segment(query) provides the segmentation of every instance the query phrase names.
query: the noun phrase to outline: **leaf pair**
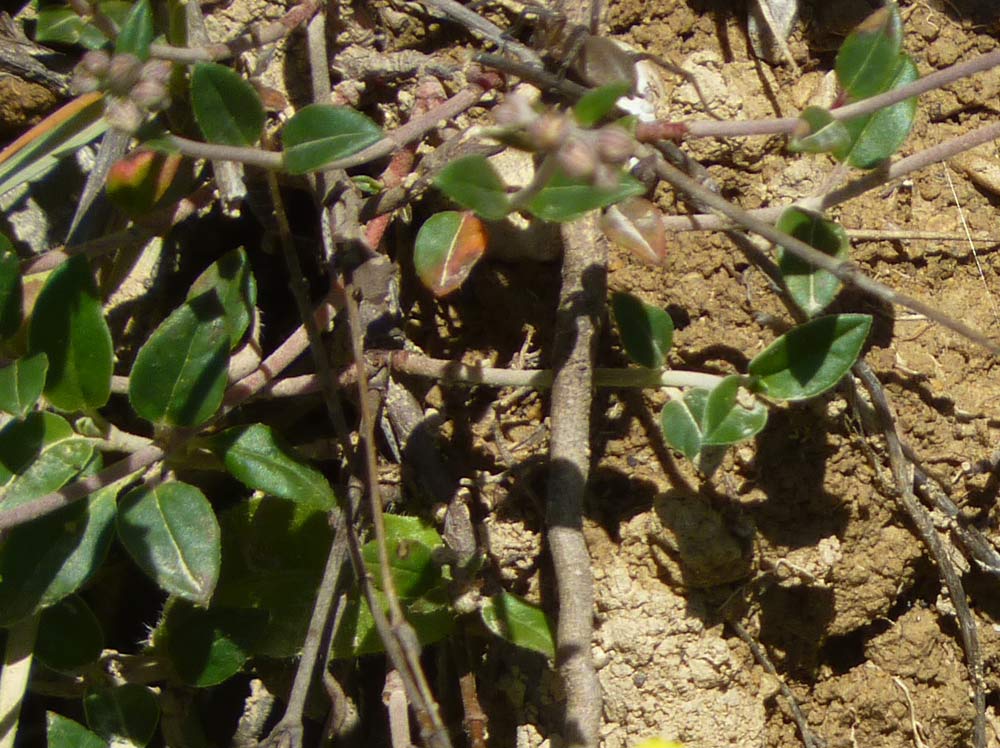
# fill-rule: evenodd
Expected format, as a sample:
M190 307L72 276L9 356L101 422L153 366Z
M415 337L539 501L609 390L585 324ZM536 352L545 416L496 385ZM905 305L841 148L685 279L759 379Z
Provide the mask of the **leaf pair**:
M809 107L802 113L800 125L790 144L791 151L830 152L838 159L859 168L873 168L894 153L904 142L913 124L916 110L916 98L910 98L879 110L871 114L842 121L835 120L829 112L817 107ZM902 50L903 27L898 8L893 2L874 13L848 36L838 52L835 68L838 80L851 103L901 87L918 79L919 75L912 58Z
M251 84L230 68L212 63L202 63L195 66L191 75L191 102L196 121L208 141L231 146L250 147L261 138L265 122L265 112L258 92ZM349 156L382 139L382 130L368 118L351 108L314 104L299 110L286 124L282 133L285 169L294 175L319 170L331 162Z
M779 338L749 363L747 376L728 376L710 389L694 387L666 404L661 414L661 424L667 443L691 459L697 457L703 448L733 444L754 436L766 425L767 409L752 394L761 394L779 400L793 401L811 398L834 386L855 362L867 337L872 321L869 315L844 314L822 317L795 328ZM614 317L625 351L633 361L648 368L658 369L666 366L666 355L672 343L673 325L665 311L647 304L627 293L616 293L611 300Z

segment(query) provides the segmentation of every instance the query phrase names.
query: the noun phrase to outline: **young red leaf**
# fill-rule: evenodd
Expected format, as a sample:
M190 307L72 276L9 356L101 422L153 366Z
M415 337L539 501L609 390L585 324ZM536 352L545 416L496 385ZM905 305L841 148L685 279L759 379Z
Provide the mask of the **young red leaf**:
M113 203L130 216L142 215L152 209L161 199L174 181L183 157L177 154L165 154L152 151L135 151L115 163L109 171L106 181L106 193Z
M447 211L434 215L421 227L416 240L414 252L414 264L421 282L439 298L459 288L483 254L487 243L487 235L483 223L470 212Z

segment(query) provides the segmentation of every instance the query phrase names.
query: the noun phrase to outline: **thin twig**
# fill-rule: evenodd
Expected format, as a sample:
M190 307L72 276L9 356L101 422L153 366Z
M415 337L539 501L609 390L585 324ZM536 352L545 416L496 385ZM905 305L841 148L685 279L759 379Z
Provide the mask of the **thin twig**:
M412 119L372 145L350 156L325 164L320 168L324 171L352 168L389 155L399 148L421 137L444 121L453 117L477 103L488 90L499 85L499 79L484 75L475 81L470 81L466 87L425 115ZM167 140L181 153L192 158L237 161L271 171L284 169L284 153L258 149L200 142L173 135Z
M748 647L760 666L777 680L780 691L787 701L792 718L795 722L806 748L822 748L826 744L823 739L815 735L809 726L808 720L801 708L795 695L778 673L773 663L767 653L751 634L735 618L727 618L727 622Z
M878 422L887 444L890 465L900 502L937 565L956 613L973 689L973 701L976 712L973 725L973 748L986 748L985 693L981 652L975 619L970 609L962 583L929 515L913 494L914 470L903 453L891 408L881 383L866 362L858 361L853 368L854 374L861 380L870 396Z
M846 284L857 288L889 304L898 304L923 315L985 348L995 354L1000 353L1000 346L978 331L925 303L902 294L889 287L870 278L859 271L852 263L839 261L762 221L730 203L724 198L712 192L661 158L656 165L656 171L658 176L686 194L690 195L725 217L735 225L751 231L788 250L791 254L815 267L826 270Z
M859 178L808 203L808 207L818 210L825 210L885 184L936 163L947 160L965 151L1000 138L1000 123L993 123L940 143L899 160L888 166L882 166ZM671 216L664 219L664 226L669 233L694 230L719 230L738 226L737 222L728 217L715 214L699 214L687 216ZM776 221L788 206L778 206L744 212L752 217L764 221Z
M211 61L217 61L235 57L246 51L279 41L292 32L295 28L311 18L323 4L314 0L305 0L292 8L279 21L263 22L253 25L247 33L227 42L215 43L186 47L177 47L165 44L155 43L150 45L150 56L158 58L188 64Z
M526 62L541 66L541 58L534 50L512 39L501 29L469 8L454 0L420 0L424 5L435 9L506 51L511 52Z
M546 506L547 540L553 561L559 605L557 624L557 661L566 698L563 740L571 748L596 748L599 741L602 712L602 694L592 655L594 593L590 558L583 533L583 507L589 474L591 390L598 331L604 308L607 245L597 226L595 213L563 226L564 250L562 280L555 329L554 359L557 363L551 398L550 468Z
M416 712L422 736L431 746L450 746L448 734L440 715L440 711L420 662L420 647L417 635L405 617L396 590L389 557L383 512L374 436L374 418L371 408L367 376L365 372L363 344L364 336L352 286L348 285L345 297L345 306L351 334L352 352L358 374L357 381L359 408L361 415L361 436L371 517L381 574L382 588L389 610L390 637L396 642L402 661L391 658L392 663L400 676Z

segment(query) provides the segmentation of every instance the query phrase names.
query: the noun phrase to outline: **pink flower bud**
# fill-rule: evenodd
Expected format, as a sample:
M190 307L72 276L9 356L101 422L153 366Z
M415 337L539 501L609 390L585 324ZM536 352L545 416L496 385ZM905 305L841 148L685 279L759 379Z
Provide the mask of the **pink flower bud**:
M537 117L527 128L527 134L531 143L541 151L552 151L560 147L571 133L572 127L570 120L565 114L549 110Z
M602 161L613 164L622 164L631 156L634 150L634 142L629 133L619 126L610 125L597 130L597 148Z
M578 136L574 136L567 139L558 150L556 158L560 167L570 178L586 179L592 176L599 162L593 144Z
M142 63L135 55L127 54L116 54L111 58L108 71L107 82L109 91L113 94L121 96L126 96L133 86L139 81L142 67Z

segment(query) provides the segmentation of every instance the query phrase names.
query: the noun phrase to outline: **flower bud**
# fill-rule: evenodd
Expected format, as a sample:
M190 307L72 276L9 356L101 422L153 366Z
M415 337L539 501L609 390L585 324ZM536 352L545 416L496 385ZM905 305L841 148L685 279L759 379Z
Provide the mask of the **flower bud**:
M634 150L634 142L631 136L622 127L610 125L597 130L597 150L602 161L613 164L622 164L631 156Z
M137 104L131 98L123 98L115 97L110 99L105 111L105 116L109 125L113 128L130 133L135 132L141 125L144 119L144 115Z
M93 50L85 53L80 62L78 68L95 77L100 78L108 74L110 59L107 53L102 51Z
M599 162L593 144L577 135L566 140L559 149L556 156L559 165L569 178L585 179L592 176Z
M565 114L549 110L537 117L527 128L528 137L531 143L541 151L552 151L560 147L566 140L572 130L572 126L568 118Z
M494 119L499 126L517 128L525 127L535 120L538 116L527 97L514 93L506 97L504 101L495 107L493 111Z
M165 108L169 104L169 100L165 86L161 83L157 81L147 80L140 80L132 89L130 93L130 97L140 108L150 111L158 111Z
M140 72L140 77L142 80L156 82L165 85L169 82L172 66L168 60L153 59L144 63Z
M108 71L108 89L113 94L121 96L127 95L133 86L139 81L143 63L134 55L125 53L115 55L111 58Z
M82 68L78 66L74 71L70 84L70 89L74 94L79 95L89 93L98 89L100 84L99 79Z

